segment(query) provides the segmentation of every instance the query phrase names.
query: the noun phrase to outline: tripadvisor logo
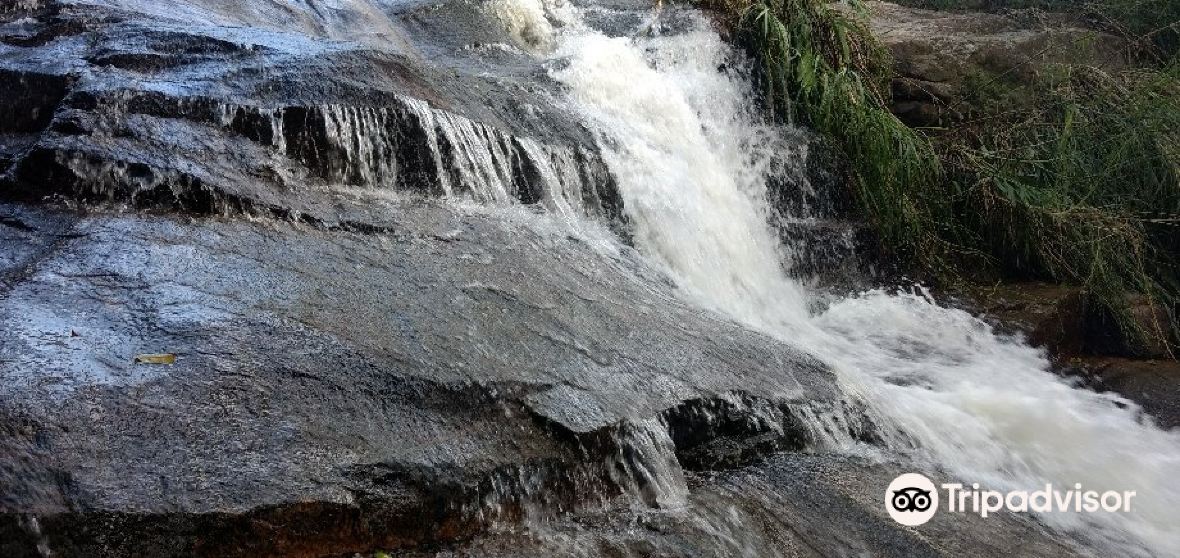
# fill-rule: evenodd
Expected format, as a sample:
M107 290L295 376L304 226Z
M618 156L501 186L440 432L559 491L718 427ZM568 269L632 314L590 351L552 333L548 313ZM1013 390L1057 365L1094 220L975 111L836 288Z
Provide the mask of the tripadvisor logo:
M893 519L902 525L911 526L917 526L927 523L935 514L938 508L939 495L933 482L921 474L908 473L900 476L891 482L886 492L886 508Z
M954 513L974 513L984 518L1002 510L1017 513L1037 512L1120 513L1130 512L1136 491L1125 492L1084 490L1080 483L1067 490L1060 490L1047 483L1043 489L1034 491L1013 491L1005 493L991 490L981 490L977 483L968 488L956 483L941 484L945 499L944 511ZM908 473L899 476L891 482L885 493L885 507L891 517L898 523L908 526L919 526L931 520L940 508L940 494L934 483L924 475Z

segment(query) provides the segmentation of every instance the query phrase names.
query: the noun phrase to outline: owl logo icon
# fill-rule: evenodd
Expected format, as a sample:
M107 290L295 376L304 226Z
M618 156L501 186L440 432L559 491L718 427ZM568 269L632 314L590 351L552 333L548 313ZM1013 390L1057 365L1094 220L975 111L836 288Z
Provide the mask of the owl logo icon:
M893 508L900 511L911 512L924 512L928 510L932 503L931 492L915 487L908 487L894 492L892 504Z
M926 523L932 519L938 509L938 493L933 482L923 475L912 473L908 473L899 476L891 482L885 493L885 506L888 513L894 520L903 525L915 527Z

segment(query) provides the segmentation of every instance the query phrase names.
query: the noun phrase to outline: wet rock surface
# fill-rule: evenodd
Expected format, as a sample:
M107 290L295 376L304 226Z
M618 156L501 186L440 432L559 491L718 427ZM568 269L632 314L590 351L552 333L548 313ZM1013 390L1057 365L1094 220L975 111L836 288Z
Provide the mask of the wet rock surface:
M177 6L134 0L19 3L0 13L0 90L6 101L0 121L0 167L7 196L33 200L53 195L205 213L250 210L296 218L332 219L321 205L330 190L348 187L468 196L484 201L508 200L592 208L617 219L617 194L588 134L556 107L553 84L536 58L485 11L465 3L374 2L359 0L332 6L281 2L229 3L195 0Z
M1095 347L1088 332L1093 329L1098 329L1094 323L1093 310L1088 310L1084 296L1080 288L1053 284L1029 282L1025 283L992 285L971 290L964 294L971 311L991 320L1009 333L1023 334L1032 345L1044 348L1057 357L1065 359L1092 352Z
M1041 557L1072 556L1077 552L1068 542L1056 539L1035 522L1009 514L982 519L965 515L940 514L918 532L898 527L878 504L883 487L906 470L898 465L867 458L782 453L752 466L717 474L690 476L693 493L688 507L674 510L645 510L608 514L582 514L557 522L531 525L518 531L498 532L465 544L417 553L409 556L468 557L583 556L589 547L601 555L630 557L763 556L790 558L867 555L888 557L995 556L1010 554Z
M626 231L617 193L589 132L565 115L543 65L527 53L546 46L543 24L490 25L485 6L463 2L87 1L26 0L0 3L0 317L0 556L336 556L379 549L467 555L854 555L988 555L1020 548L1044 557L1071 554L1034 524L1008 518L983 525L953 516L919 534L888 521L878 495L899 470L888 464L819 455L828 440L874 440L874 428L840 390L832 371L807 354L679 300L671 283L610 234ZM847 238L832 254L804 255L798 264L820 274L855 250L860 226L843 222L847 201L827 200L783 235ZM623 34L647 17L614 2L587 19ZM147 352L176 355L173 365L135 363ZM595 225L556 224L571 212L592 214ZM502 204L498 209L455 202L455 198Z
M390 221L382 234L333 232L295 225L71 213L17 206L4 207L5 245L18 247L5 263L0 315L0 456L3 555L33 555L29 523L34 517L54 555L321 555L459 536L521 505L518 500L534 493L556 507L630 488L660 504L659 479L646 472L672 444L665 428L632 438L626 425L713 400L760 401L777 412L779 437L801 447L815 436L790 421L794 406L833 410L841 405L831 372L804 354L676 301L670 287L641 269L630 254L604 254L560 229L534 228L534 215L496 216L426 205L384 207ZM134 364L136 353L176 353L174 366ZM669 419L690 429L694 414ZM608 465L610 456L621 451L623 464Z
M1114 391L1141 405L1157 424L1166 429L1180 428L1180 383L1180 362L1171 359L1147 360L1107 357L1092 357L1073 361L1074 368L1090 381L1095 389Z

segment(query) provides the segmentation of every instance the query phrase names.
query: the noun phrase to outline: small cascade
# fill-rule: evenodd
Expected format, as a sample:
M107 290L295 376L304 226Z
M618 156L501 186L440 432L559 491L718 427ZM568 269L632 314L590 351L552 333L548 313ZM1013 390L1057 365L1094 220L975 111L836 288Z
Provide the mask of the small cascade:
M586 168L601 165L583 148L547 145L530 138L512 136L493 127L431 106L426 102L415 98L400 98L389 107L361 107L334 104L310 107L284 107L271 110L245 106L221 111L233 115L221 124L258 140L310 168L330 184L421 192L449 197L465 196L482 203L535 202L544 201L552 207L584 215L598 211L598 206L583 203L584 197L597 201L599 185L585 179L590 175L602 175Z
M573 461L545 461L501 469L480 484L459 509L459 517L497 533L525 533L570 548L578 548L586 541L564 540L563 524L569 517L606 516L652 517L662 516L692 523L706 538L702 542L722 556L738 549L752 556L772 556L773 545L745 531L744 522L751 519L730 506L692 494L688 485L689 471L713 471L738 468L761 460L775 450L820 452L836 450L866 438L869 426L859 421L864 411L853 404L822 405L809 401L786 404L733 393L692 400L653 418L625 420L597 431L571 436L583 457Z
M807 437L810 441L809 449L816 451L836 451L855 447L867 441L878 441L887 440L895 433L882 431L883 426L880 421L870 417L870 411L860 404L844 400L835 405L824 405L813 403L789 404L785 407L797 426L807 433Z
M40 8L45 4L44 0L13 0L0 5L0 13L21 13L21 12L34 10Z
M529 159L538 163L535 167L541 184L546 186L538 193L541 201L549 211L568 216L583 214L583 207L597 207L599 203L594 177L589 177L584 171L587 167L586 163L590 158L587 151L559 150L549 149L534 140L525 138L519 140L520 147Z
M54 554L49 545L49 542L41 527L40 520L37 515L30 514L21 517L19 521L19 525L32 539L36 541L36 549L37 555L41 558L52 558Z
M574 461L546 461L505 468L496 472L478 486L459 507L460 516L498 530L541 529L572 511L597 511L615 508L619 504L644 509L679 510L687 506L689 491L668 426L660 417L635 421L626 421L591 433L574 435L585 458Z
M440 173L445 188L452 194L457 191L469 192L478 201L487 203L508 201L519 188L515 181L513 160L523 155L514 151L511 139L489 127L446 112L433 110L424 102L415 100L409 104L415 108L425 127L434 127L441 142L432 146L433 151L450 156L445 157L443 169L450 171ZM546 184L550 189L556 185Z
M28 164L16 171L20 180L35 187L138 205L180 205L197 212L203 207L276 206L285 189L320 186L383 190L468 199L486 204L540 204L567 216L596 216L612 222L621 217L615 183L599 154L589 147L508 134L500 129L430 105L424 100L399 96L389 97L379 105L320 104L273 107L226 103L203 97L176 97L156 91L122 90L101 95L80 91L68 95L47 131L61 136L56 148L34 148ZM182 144L216 145L231 158L159 157L157 149ZM274 189L260 200L236 193L258 191L260 182ZM102 137L119 149L107 153L85 138Z
M649 418L623 424L616 435L617 451L611 456L609 470L612 480L626 492L639 496L639 500L650 507L662 509L682 508L687 504L688 490L683 471L676 454L676 448L670 436L667 426L661 418Z
M766 193L764 202L771 208L771 221L781 241L780 250L787 254L784 267L791 276L811 285L841 286L861 284L870 271L871 260L865 256L872 251L862 249L872 241L867 228L857 215L845 162L838 160L836 150L815 134L799 129L787 128L776 134L765 134L757 142L762 152L755 152L753 160L765 168Z
M868 418L867 410L860 403L849 400L823 401L780 401L754 397L741 393L726 393L712 397L689 400L663 414L663 419L682 465L691 470L714 470L721 468L742 466L778 451L804 452L808 453L838 451L878 441L886 437L875 422Z
M334 157L330 160L333 164L325 169L328 181L340 183L380 184L384 180L398 176L396 146L384 131L389 129L386 112L374 108L339 105L326 105L321 108L326 137L340 153L338 157ZM275 148L280 152L288 152L281 114L270 120L279 126L275 131Z

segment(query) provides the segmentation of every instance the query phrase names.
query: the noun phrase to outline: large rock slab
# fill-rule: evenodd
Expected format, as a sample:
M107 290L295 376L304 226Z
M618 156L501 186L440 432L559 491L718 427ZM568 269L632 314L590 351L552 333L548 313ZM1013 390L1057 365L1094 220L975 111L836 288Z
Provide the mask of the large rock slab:
M605 229L626 233L618 194L588 130L566 115L539 52L548 47L549 21L496 11L494 3L357 0L321 2L189 0L167 4L138 0L46 0L2 5L0 32L0 198L17 201L0 209L0 556L317 556L454 541L536 513L553 514L617 498L661 508L684 500L684 462L738 464L764 452L871 434L840 394L831 371L808 355L677 300L672 284ZM136 364L143 353L176 354L174 365ZM831 416L832 431L817 430L816 413ZM464 197L500 208L456 205Z
M557 508L630 489L650 505L662 505L660 469L679 470L671 448L688 450L714 436L708 426L723 416L726 437L775 434L783 447L815 444L826 434L808 431L797 417L803 412L841 413L843 402L829 369L789 347L678 301L670 285L596 230L579 233L524 208L462 210L424 202L389 202L373 208L370 233L335 231L297 224L73 212L5 205L0 227L6 249L0 298L0 534L0 555L33 556L41 543L58 555L320 555L410 545L477 532L490 520L513 515L526 494ZM134 363L137 353L176 353L173 366Z
M1001 532L1017 541L1037 539L1029 525L1004 523L966 544L942 547L886 522L871 489L895 469L797 455L714 476L781 450L807 451L874 438L873 428L839 390L833 372L809 355L679 300L672 284L612 235L626 230L619 199L589 132L565 115L543 63L549 22L497 11L497 3L343 0L331 2L184 0L27 0L0 5L0 196L0 278L0 556L336 556L379 549L519 554L730 555L732 551L793 555L887 552L896 555L1007 552L1014 546L988 542ZM592 24L629 34L648 15L649 3L626 0L592 13ZM560 526L589 517L600 523L565 547L531 531L516 539L502 533L541 524ZM134 362L143 353L174 353L171 366ZM628 536L637 508L655 536ZM936 535L949 542L970 526L951 525Z
M0 187L6 196L35 201L47 195L202 213L254 212L297 219L333 219L321 204L336 190L353 188L467 197L494 202L514 201L619 218L618 196L589 134L559 107L557 89L518 27L484 6L460 1L437 4L411 1L361 0L323 4L267 0L246 3L196 0L168 4L139 0L51 0L10 5L0 12L0 94L7 100L0 110ZM530 25L549 26L543 16Z

